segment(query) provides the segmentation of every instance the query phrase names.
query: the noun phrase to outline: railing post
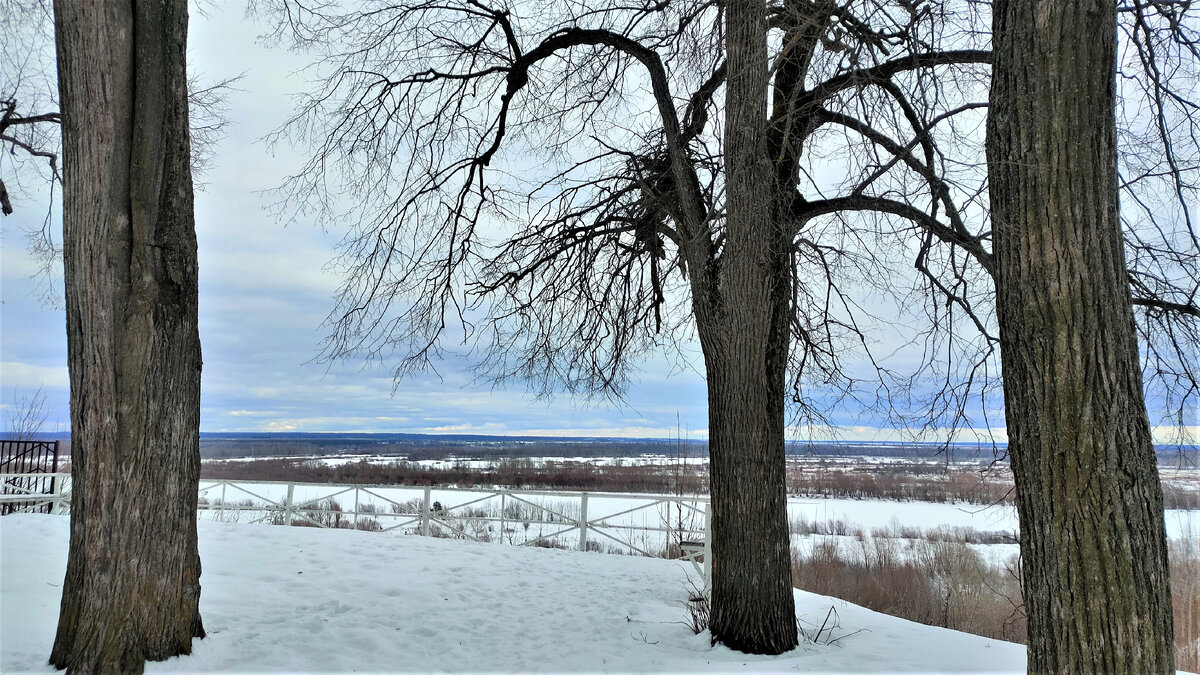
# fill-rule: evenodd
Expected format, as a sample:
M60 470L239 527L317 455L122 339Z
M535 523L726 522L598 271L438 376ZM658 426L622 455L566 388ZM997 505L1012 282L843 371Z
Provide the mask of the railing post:
M58 439L53 442L53 453L51 463L51 473L53 476L51 479L51 493L57 495L60 493L60 484L64 481L56 476L58 469L58 455L60 447ZM51 513L57 512L61 513L61 506L57 503L51 506Z
M501 492L500 526L499 536L498 540L503 545L506 531L506 515L505 511L506 503L506 493Z
M294 483L289 482L288 485L285 506L285 525L290 526L292 525L293 518L294 492Z
M67 500L65 496L65 487L66 479L61 477L57 477L54 484L54 493L55 501L54 503L55 511L58 515L62 515L68 513Z
M710 501L705 503L704 516L704 560L703 571L704 591L707 596L711 593L712 583L712 566L713 562L712 555L711 512L712 505Z
M588 494L585 492L581 494L581 504L579 524L580 533L579 538L579 551L587 551L588 512Z
M430 532L430 513L431 487L426 485L425 489L421 515L421 536L429 536Z

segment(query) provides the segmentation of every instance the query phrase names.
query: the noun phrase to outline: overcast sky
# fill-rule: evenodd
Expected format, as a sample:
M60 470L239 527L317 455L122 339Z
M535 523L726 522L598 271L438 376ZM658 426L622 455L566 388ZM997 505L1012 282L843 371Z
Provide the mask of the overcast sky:
M284 227L265 210L272 198L265 194L298 165L303 151L286 147L269 152L260 139L281 124L291 109L290 94L306 89L305 77L294 74L304 61L257 43L258 28L243 21L240 12L226 13L213 8L207 16L193 16L189 54L192 69L210 81L245 74L228 100L231 123L195 201L200 261L200 327L204 353L202 431L346 431L664 437L680 431L690 438L706 438L705 390L698 353L691 368L660 357L648 359L631 384L626 404L596 404L564 397L538 401L519 389L497 390L472 378L462 357L439 363L440 373L406 379L395 387L389 371L348 364L313 364L338 278L322 270L333 254L336 237L303 220ZM0 219L0 295L3 301L0 323L0 403L7 423L14 409L41 388L48 406L46 430L69 429L65 320L62 309L41 301L47 285L30 278L38 268L26 251L24 230L39 227L50 201L46 191L22 194L16 215ZM836 433L824 429L793 432L798 438L896 439L904 436L871 418L848 412Z
M305 79L291 74L303 63L283 52L256 45L257 27L244 23L240 12L226 13L213 9L208 16L193 16L189 53L191 67L211 81L246 73L229 98L231 126L195 200L200 262L200 325L203 353L202 431L354 431L658 437L674 434L678 424L684 435L702 439L707 424L704 381L695 371L680 372L664 360L650 360L630 390L626 405L598 404L563 397L540 401L519 390L497 390L474 380L462 359L441 362L438 374L406 379L394 388L390 372L349 364L330 367L313 363L338 279L322 269L332 256L336 237L302 221L283 227L264 210L271 197L263 194L296 167L302 153L281 147L271 154L258 139L279 125L292 108L289 94L304 89ZM39 227L50 199L45 191L24 196L15 215L2 219L0 350L0 401L6 416L40 387L48 402L47 430L70 427L64 311L40 301L46 285L30 278L38 268L26 251L24 230Z

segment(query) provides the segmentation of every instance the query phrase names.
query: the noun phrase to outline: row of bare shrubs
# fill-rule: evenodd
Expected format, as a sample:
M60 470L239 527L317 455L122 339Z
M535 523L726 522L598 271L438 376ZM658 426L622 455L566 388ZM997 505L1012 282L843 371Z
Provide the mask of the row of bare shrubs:
M792 581L797 588L842 599L887 614L923 623L1014 642L1026 644L1026 626L1020 586L1020 566L1016 555L1003 565L990 564L968 541L943 530L921 538L897 538L882 530L867 536L860 530L841 536L831 533L816 540L808 550L792 547ZM1200 673L1200 547L1194 533L1169 543L1177 669Z
M929 474L927 465L914 464L887 468L874 465L860 469L834 469L807 467L791 468L788 473L788 487L792 495L860 499L881 499L943 503L960 502L987 504L1010 501L1013 484L1006 471L979 472L974 470L954 469L945 472Z
M1014 486L1011 473L1004 465L997 465L986 470L955 468L946 469L922 463L904 463L892 465L869 465L850 467L815 466L808 464L790 465L787 476L788 491L794 496L956 503L990 504L1011 503L1014 497ZM1200 510L1200 489L1186 482L1163 480L1164 509Z
M672 466L601 465L583 461L552 461L540 463L523 460L503 460L484 468L476 468L463 464L435 467L402 461L381 464L363 461L332 465L316 460L288 459L273 459L242 462L204 462L201 477L243 480L273 480L305 482L470 487L489 486L641 493L685 492L695 493L707 490L707 474L693 467L683 472Z
M880 499L942 503L968 503L983 504L1012 503L1014 496L1014 485L1011 473L1005 465L994 465L986 470L959 468L945 468L923 463L899 463L891 465L831 466L796 464L789 466L787 478L789 493L798 496L862 499ZM1192 481L1164 480L1162 484L1165 509L1200 510L1200 491Z
M975 545L1018 544L1017 533L1010 530L980 530L967 526L952 526L944 525L929 529L904 524L895 518L885 527L871 528L870 537L900 540L923 540L966 543ZM802 515L795 515L790 520L790 531L794 534L803 536L816 535L824 535L863 538L868 534L861 527L841 518L824 520L810 519Z
M1176 639L1176 669L1200 674L1200 536L1191 531L1186 538L1169 542L1169 553Z
M481 469L462 463L438 467L405 461L378 463L363 461L332 465L312 459L280 458L240 462L205 462L202 467L202 477L242 480L271 480L305 482L473 487L481 486L602 491L613 492L694 494L707 492L707 466L669 462L647 465L609 465L571 460L536 462L525 459L501 460ZM1012 502L1013 482L1007 469L999 465L985 472L973 469L935 467L921 462L855 467L831 467L793 461L787 473L788 491L794 496L988 504ZM1163 484L1165 509L1200 509L1200 490L1168 481Z
M299 527L320 527L338 529L357 529L367 531L382 531L383 527L376 518L371 515L377 512L377 507L371 504L359 505L357 518L354 513L346 513L341 504L333 498L327 498L294 510L292 516L291 525ZM231 500L201 496L198 501L200 509L214 513L211 519L221 522L239 522L243 514L249 513L255 514L271 510L270 505L255 502L249 499ZM286 514L274 512L264 522L275 525L283 525L286 521Z
M510 544L526 544L542 548L574 549L578 547L576 535L542 537L548 527L557 533L580 518L580 504L570 501L550 500L542 503L509 502L502 509L496 505L449 508L436 501L430 505L429 535L436 538L461 539L483 542L503 541ZM296 527L351 529L378 532L398 522L421 515L424 501L419 498L385 504L361 503L349 512L332 496L297 507L291 514L290 525ZM201 496L199 506L210 514L209 519L221 522L239 522L244 514L271 525L288 525L288 514L280 511L278 504L243 499L226 501ZM606 542L588 540L587 551L623 554L634 552ZM658 553L662 557L679 557L678 544L669 544ZM646 539L634 541L630 540L644 550L651 550ZM406 529L411 534L418 530L414 524ZM677 541L682 536L672 533Z

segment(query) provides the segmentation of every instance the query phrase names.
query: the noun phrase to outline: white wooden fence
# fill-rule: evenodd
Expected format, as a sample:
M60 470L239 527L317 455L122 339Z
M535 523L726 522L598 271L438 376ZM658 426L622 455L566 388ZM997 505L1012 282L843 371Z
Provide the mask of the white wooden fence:
M11 513L38 512L49 503L51 513L64 514L69 512L71 483L70 474L58 473L0 473L0 504L12 504L17 505ZM42 485L45 478L52 478L53 492L49 493L40 492L40 487L29 487Z
M708 590L708 561L712 560L709 532L711 504L706 496L657 495L504 489L474 489L202 479L199 485L198 516L203 519L327 528L345 528L428 536L449 537L506 544L568 548L679 558L692 563ZM27 491L0 495L0 502L23 502L25 512L50 503L52 513L70 513L71 474L57 474L53 494L33 494ZM24 474L2 474L0 480L17 485Z

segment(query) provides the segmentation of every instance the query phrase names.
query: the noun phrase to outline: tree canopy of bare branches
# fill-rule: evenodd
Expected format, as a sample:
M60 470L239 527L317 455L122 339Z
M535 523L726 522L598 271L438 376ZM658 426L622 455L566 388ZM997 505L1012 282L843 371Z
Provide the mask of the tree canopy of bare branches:
M337 262L348 280L333 312L326 356L354 353L395 360L397 376L429 365L447 328L461 329L479 346L482 372L494 380L528 380L537 391L565 390L588 395L619 394L640 354L694 332L693 302L716 293L726 242L722 111L726 76L721 12L714 3L481 5L477 3L376 3L369 12L325 13L297 3L276 4L280 41L321 54L320 85L275 140L312 142L312 159L280 191L283 216L321 219L351 227ZM922 247L912 233L932 232L987 260L987 228L975 220L983 183L978 154L963 168L942 153L938 138L981 151L980 126L986 97L985 17L904 9L905 3L859 6L798 2L770 8L772 71L770 119L781 210L794 248L792 391L797 402L811 400L804 385L860 394L843 363L849 349L866 347L858 320L871 320L873 310L852 295L888 273L905 274ZM925 249L916 265L926 281L944 268L979 276L974 256ZM961 289L954 305L975 306ZM881 255L890 246L902 255Z
M58 163L58 125L60 121L53 69L52 19L48 3L25 0L5 0L0 6L0 55L4 56L0 69L0 213L6 216L14 213L13 192L21 192L21 179L56 183L61 181Z
M13 196L35 191L34 186L51 185L50 200L55 200L54 190L62 181L60 161L61 141L54 33L51 3L46 0L1 0L0 5L0 158L0 213L7 216L14 213ZM224 136L229 123L226 100L229 92L241 77L235 76L210 81L198 73L189 73L190 136L193 149L192 166L194 174L201 175L211 169L216 146ZM40 237L33 242L36 249L42 249L46 257L57 258L62 254L50 229L52 224L48 217Z
M872 408L897 424L918 417L953 430L976 404L986 416L996 381L995 264L982 145L990 67L990 7L977 2L787 0L733 5L697 0L677 2L443 1L372 2L343 9L288 0L263 0L257 8L275 22L274 40L313 55L313 89L272 141L309 143L311 158L280 190L280 217L312 219L348 229L335 264L346 279L330 317L324 357L364 356L394 366L397 378L434 363L446 338L460 336L475 348L481 375L497 382L521 381L536 391L619 397L640 356L695 335L705 356L714 472L714 638L749 651L781 651L795 640L778 627L787 598L749 598L744 581L753 572L778 581L778 538L772 529L765 549L737 533L779 519L785 399L799 420L822 420L841 407ZM1149 207L1126 214L1129 272L1151 387L1162 386L1181 417L1196 401L1193 353L1197 344L1194 226L1171 215L1186 210L1195 182L1194 108L1185 92L1191 4L1166 2L1123 7L1125 72L1148 73L1172 63L1150 86L1129 85L1121 144L1124 189ZM898 368L888 363L876 333L897 322L919 356ZM1149 117L1134 100L1149 101Z

